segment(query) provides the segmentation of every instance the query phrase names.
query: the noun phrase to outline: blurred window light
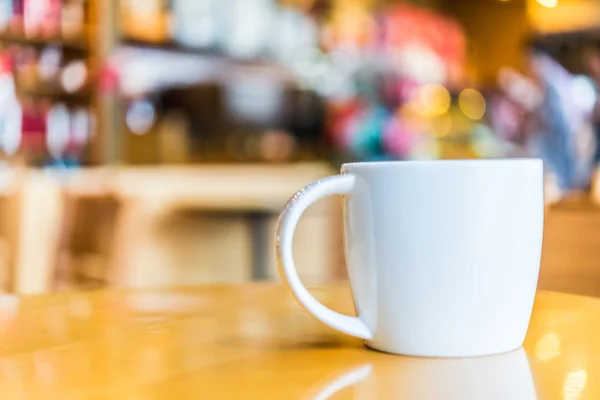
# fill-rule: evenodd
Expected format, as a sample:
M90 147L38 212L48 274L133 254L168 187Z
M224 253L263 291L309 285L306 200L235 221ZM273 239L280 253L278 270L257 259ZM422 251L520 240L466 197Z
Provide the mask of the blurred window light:
M572 91L572 97L575 104L586 112L591 112L596 104L597 96L594 85L593 81L589 77L582 75L578 75L573 78L571 89Z
M539 4L544 7L549 8L555 8L558 4L558 0L537 0L538 4Z
M431 117L443 115L449 111L451 103L451 99L449 91L443 86L439 84L427 84L418 89L416 101L417 101L416 110L419 114L425 117Z
M149 101L145 99L140 99L131 103L127 110L126 117L126 123L131 132L138 135L147 134L154 124L156 112L153 104Z
M481 93L474 89L467 88L462 91L459 96L459 107L463 114L469 118L473 120L477 120L481 119L485 115L486 107L486 103L485 99Z

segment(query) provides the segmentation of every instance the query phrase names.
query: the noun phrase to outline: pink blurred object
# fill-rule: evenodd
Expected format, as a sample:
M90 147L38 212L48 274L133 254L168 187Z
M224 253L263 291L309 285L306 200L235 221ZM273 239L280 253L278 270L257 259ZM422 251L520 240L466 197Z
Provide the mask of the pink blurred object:
M524 120L525 109L504 96L496 96L490 101L491 105L489 115L491 124L495 132L503 138L512 141L517 140L522 128L522 124Z
M120 77L118 68L115 66L110 64L103 67L99 75L98 82L99 88L101 92L106 94L113 93L119 89L120 83Z
M61 11L62 5L62 0L46 0L46 8L41 21L40 28L42 35L46 37L51 38L58 36L60 32Z
M385 124L383 136L383 144L386 151L397 157L402 158L406 157L408 155L413 144L413 133L406 123L397 117L391 117Z
M453 20L439 14L426 9L404 4L388 7L382 15L381 24L381 44L384 51L391 54L402 48L409 46L417 46L429 49L442 59L446 68L449 81L453 83L459 81L462 77L466 52L466 38L459 24Z

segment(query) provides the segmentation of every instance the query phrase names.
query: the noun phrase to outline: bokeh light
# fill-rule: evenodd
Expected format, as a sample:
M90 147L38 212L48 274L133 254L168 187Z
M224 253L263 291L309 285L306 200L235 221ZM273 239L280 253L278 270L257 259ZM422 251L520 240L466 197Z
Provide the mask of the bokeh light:
M481 93L474 89L467 88L462 91L459 96L459 107L463 114L469 118L473 120L480 120L485 115L486 107L486 103L485 99Z
M151 129L155 122L156 112L153 104L146 99L138 99L129 105L126 115L126 123L128 127L134 134L141 135L145 134Z
M416 111L424 117L433 117L442 115L448 112L451 102L450 94L444 86L437 84L426 84L419 89L417 95Z
M261 159L274 162L282 162L290 158L295 149L296 143L295 139L287 132L282 130L270 130L263 134L259 144Z
M453 126L453 122L452 118L450 114L444 114L432 120L431 127L431 133L435 136L439 138L446 137L451 133Z
M67 92L71 93L75 92L79 90L85 85L87 78L88 73L86 64L82 61L74 61L65 66L61 75L61 83L63 87Z
M538 4L539 4L544 7L549 8L555 8L558 4L558 0L537 0Z

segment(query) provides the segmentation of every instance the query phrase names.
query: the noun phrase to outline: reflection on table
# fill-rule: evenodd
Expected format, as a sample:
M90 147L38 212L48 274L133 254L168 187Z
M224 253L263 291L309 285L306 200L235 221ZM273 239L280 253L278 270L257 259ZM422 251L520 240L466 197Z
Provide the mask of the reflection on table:
M600 331L600 300L558 293L539 292L529 332L522 350L497 356L469 359L429 359L394 356L365 349L360 341L336 333L315 320L298 307L281 286L264 284L134 292L110 291L82 294L65 294L22 298L11 296L0 296L0 392L8 398L46 399L51 398L130 398L134 399L191 398L263 398L340 399L344 398L493 399L594 399L600 395L600 342L596 339ZM348 289L340 286L311 290L319 300L341 312L352 313L353 308Z

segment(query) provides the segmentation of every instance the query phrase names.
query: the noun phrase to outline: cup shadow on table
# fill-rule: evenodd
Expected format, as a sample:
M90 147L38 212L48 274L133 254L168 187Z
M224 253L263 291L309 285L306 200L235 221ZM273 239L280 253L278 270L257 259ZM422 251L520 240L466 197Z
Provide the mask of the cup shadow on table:
M354 399L413 399L478 400L482 399L501 400L536 400L537 396L533 378L525 351L522 348L513 352L496 356L465 359L430 359L410 357L392 356L345 370L326 382L310 389L304 398L308 400L328 400L345 389L354 391Z

